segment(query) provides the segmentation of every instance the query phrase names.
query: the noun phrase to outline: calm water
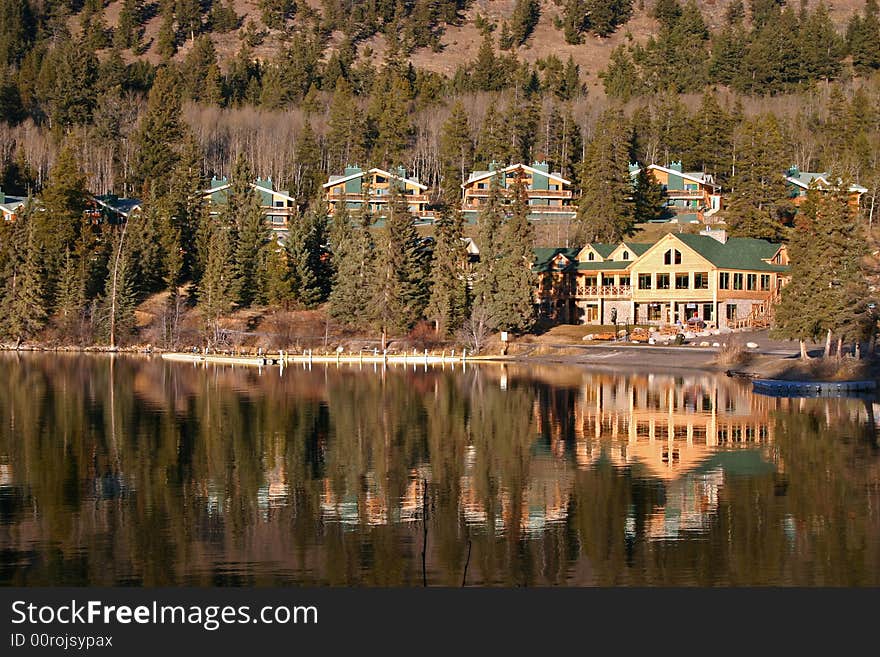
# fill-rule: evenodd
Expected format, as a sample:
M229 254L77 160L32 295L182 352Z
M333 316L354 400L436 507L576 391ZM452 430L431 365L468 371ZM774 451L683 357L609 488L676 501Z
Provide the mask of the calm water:
M747 385L709 374L612 374L580 369L494 366L438 369L341 366L263 370L165 363L158 359L0 354L0 543L0 583L7 585L423 585L461 585L466 566L469 585L604 585L731 584L880 585L880 459L871 403L855 400L783 400L753 395ZM421 558L427 505L428 534L424 573Z

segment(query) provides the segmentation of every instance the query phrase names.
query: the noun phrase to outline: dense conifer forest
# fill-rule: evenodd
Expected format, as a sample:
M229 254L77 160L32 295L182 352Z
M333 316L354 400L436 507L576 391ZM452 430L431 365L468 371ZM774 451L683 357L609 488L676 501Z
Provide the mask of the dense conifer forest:
M654 191L644 179L631 191L628 164L681 162L686 169L710 172L731 197L726 219L733 234L787 241L796 227L783 180L788 167L829 172L867 188L858 225L873 226L880 175L880 14L877 1L842 2L761 0L701 3L694 0L466 2L462 0L371 1L195 0L0 1L0 190L31 199L22 219L0 226L3 336L18 343L48 330L60 341L125 343L135 336L135 307L150 295L167 291L161 343L180 345L179 319L197 303L206 335L220 343L224 316L247 307L314 308L325 303L333 320L384 334L408 331L424 320L449 337L469 322L518 331L530 328L528 271L519 266L536 239L520 202L483 211L472 232L484 256L467 287L460 273L465 229L457 208L462 180L490 163L545 161L572 181L582 197L576 225L579 240L618 240L658 213ZM429 240L412 226L404 203L394 203L383 222L365 213L329 219L320 184L352 164L404 168L432 189L439 216ZM259 175L295 196L300 213L283 248L277 246L261 218L258 199L247 184ZM144 210L122 226L83 221L89 193L138 197ZM214 175L231 179L229 202L218 214L199 194Z

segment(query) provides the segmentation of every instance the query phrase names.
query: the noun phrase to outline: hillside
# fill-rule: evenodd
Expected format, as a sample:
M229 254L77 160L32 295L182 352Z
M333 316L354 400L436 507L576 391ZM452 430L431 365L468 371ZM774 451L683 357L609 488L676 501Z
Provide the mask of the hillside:
M587 33L580 45L567 44L554 24L561 14L561 7L551 0L540 0L541 11L537 27L525 44L514 51L520 58L531 63L553 54L565 61L570 55L579 67L589 91L601 93L602 86L597 74L606 68L611 52L622 43L643 43L658 31L658 22L650 16L655 0L635 2L632 16L626 24L606 38ZM475 58L482 40L481 32L474 24L476 17L481 16L498 25L512 16L516 0L475 0L462 15L461 25L445 25L441 39L442 49L438 54L429 48L418 48L409 57L415 67L451 76L457 68ZM155 65L161 61L157 46L161 19L158 13L145 22L143 41L147 48L144 54L136 56L129 51L125 55L128 60L144 59ZM232 57L241 46L240 31L225 33L210 32L221 65ZM842 30L852 13L863 8L864 0L825 0L832 20ZM696 0L710 30L714 31L722 26L725 9L734 0ZM270 29L263 43L253 49L254 56L261 60L270 59L280 47L289 43L289 34ZM381 33L358 43L358 55L363 58L368 56L375 62L381 62L386 52L386 39ZM258 4L249 0L232 0L235 11L241 18L240 25L245 26L250 20L262 26ZM109 28L117 25L123 0L114 0L105 7L105 17ZM183 61L192 46L192 41L182 44L174 59ZM327 52L331 53L342 36L338 32L333 34ZM309 0L308 5L317 12L321 12L321 1ZM76 30L78 15L70 18L72 31ZM811 0L808 5L815 6L818 2Z

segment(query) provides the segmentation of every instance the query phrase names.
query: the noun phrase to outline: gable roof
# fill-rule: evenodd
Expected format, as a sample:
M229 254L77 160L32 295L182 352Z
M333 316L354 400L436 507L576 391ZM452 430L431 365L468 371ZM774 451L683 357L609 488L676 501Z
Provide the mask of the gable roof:
M640 256L646 252L654 244L652 243L621 242L621 245L625 246L631 250L635 255Z
M321 186L325 189L354 179L362 177L366 174L371 174L378 173L390 178L414 185L423 190L428 190L427 186L413 179L403 177L393 173L375 167L365 171L361 171L344 176L331 176L330 180Z
M100 196L93 196L94 201L102 207L123 217L128 218L131 213L136 210L140 210L142 205L140 200L135 198L120 198L109 195L104 195Z
M501 174L521 168L534 174L538 174L557 181L566 185L570 185L571 181L564 179L559 174L546 172L522 163L516 163L508 166L502 169L498 169L493 171L475 171L471 173L466 183L461 185L462 189L471 183L500 174Z
M617 247L619 245L606 243L588 243L578 251L578 255L587 250L591 250L598 254L603 261L610 256Z
M662 171L670 175L678 176L696 183L708 186L717 189L721 187L714 182L714 178L711 175L704 172L682 172L656 164L652 164L647 167L650 170L657 170ZM633 177L637 175L641 169L637 167L630 172Z
M264 182L259 180L256 184L255 182L248 183L253 189L264 194L279 196L288 201L296 202L296 199L285 192L268 188L258 183ZM212 184L216 182L217 186L211 187L203 191L203 196L208 197L218 192L224 191L230 188L232 184L224 178L219 180L212 180Z
M785 176L788 182L804 189L808 189L814 181L822 188L834 187L836 183L831 183L828 178L829 172L811 172L791 171ZM848 191L852 193L864 193L868 191L865 187L855 184L850 184ZM837 183L841 182L839 178Z
M544 272L554 270L551 266L552 262L557 255L563 255L569 262L567 266L556 271L569 271L577 268L577 256L581 249L574 247L536 247L532 249L534 258L532 265L532 271L539 272Z

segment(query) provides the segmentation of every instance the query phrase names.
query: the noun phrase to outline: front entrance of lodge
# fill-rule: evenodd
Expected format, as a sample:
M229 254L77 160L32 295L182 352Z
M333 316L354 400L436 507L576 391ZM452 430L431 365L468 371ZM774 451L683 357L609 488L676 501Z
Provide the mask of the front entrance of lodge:
M690 320L696 318L708 323L715 323L716 320L713 303L699 302L671 302L667 303L657 302L636 304L636 317L638 323L661 324L673 324L680 323L685 324Z

